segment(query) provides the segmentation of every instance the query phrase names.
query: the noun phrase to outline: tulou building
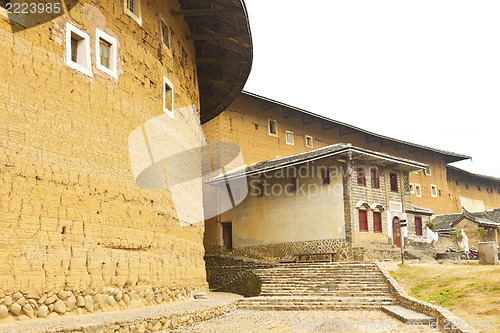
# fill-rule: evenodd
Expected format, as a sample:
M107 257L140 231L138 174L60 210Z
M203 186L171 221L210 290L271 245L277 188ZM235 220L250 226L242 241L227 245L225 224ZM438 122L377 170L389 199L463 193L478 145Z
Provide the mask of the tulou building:
M301 159L309 154L315 156L320 152L342 144L352 144L352 149L369 150L373 154L383 154L393 161L394 165L382 166L374 160L373 165L354 160L350 166L342 165L348 173L331 179L332 183L338 183L342 189L333 199L323 192L313 196L297 192L292 195L270 195L268 199L252 195L252 187L249 180L249 193L242 203L232 210L206 221L205 244L208 253L235 253L259 257L290 258L297 254L329 252L336 253L339 259L353 259L356 252L366 252L367 258L396 257L400 236L394 227L394 217L407 220L407 242L418 250L427 247L426 224L433 216L462 212L462 207L472 212L479 212L500 207L500 182L496 178L469 173L449 164L471 158L466 155L450 152L381 135L270 99L243 91L226 110L203 126L208 140L213 142L228 141L239 145L250 173L260 166L277 163L289 159ZM270 183L277 181L273 171L261 170L257 172L264 181ZM317 173L303 181L324 185L321 174ZM400 169L400 159L412 161L414 169ZM280 182L295 182L294 175L289 175ZM338 167L339 159L323 161ZM372 174L371 167L381 172L378 178ZM400 187L392 186L392 181Z
M0 317L13 316L21 319L119 309L187 299L195 292L207 290L203 241L203 218L197 223L183 224L176 211L170 189L158 190L138 186L132 170L130 153L135 148L128 138L135 129L143 130L148 140L144 123L160 115L182 124L186 118L177 111L188 106L195 111L198 124L208 121L226 108L240 92L249 74L252 61L252 44L245 4L239 0L192 1L186 0L137 0L93 1L59 1L56 7L37 9L37 13L15 14L16 1L0 1L0 48L2 55L0 66L0 233ZM195 127L181 126L173 130L180 141L198 135Z

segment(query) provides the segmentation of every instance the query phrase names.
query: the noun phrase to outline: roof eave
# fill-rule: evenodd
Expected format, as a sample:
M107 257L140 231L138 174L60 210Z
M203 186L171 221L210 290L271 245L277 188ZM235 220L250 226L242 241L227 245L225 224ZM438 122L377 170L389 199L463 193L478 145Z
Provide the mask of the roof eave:
M274 100L265 97L246 91L242 91L242 94L255 98L287 108L306 114L306 115L330 122L340 126L343 126L362 133L368 135L384 140L392 141L395 143L424 150L433 152L441 155L445 157L446 163L450 163L464 160L471 159L471 157L467 155L441 150L434 148L397 139L382 135L362 129L358 127L334 120L330 118L296 107Z

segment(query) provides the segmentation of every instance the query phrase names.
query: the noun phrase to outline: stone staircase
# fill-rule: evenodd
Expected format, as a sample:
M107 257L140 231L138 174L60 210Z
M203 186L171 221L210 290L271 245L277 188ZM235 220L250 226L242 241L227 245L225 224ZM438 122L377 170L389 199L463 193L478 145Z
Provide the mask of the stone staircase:
M388 285L384 277L375 264L366 262L351 262L347 263L312 263L282 264L272 268L260 269L255 269L254 273L258 275L262 281L261 292L259 296L241 299L238 303L238 309L279 310L325 310L370 309L381 308L381 306L394 304Z

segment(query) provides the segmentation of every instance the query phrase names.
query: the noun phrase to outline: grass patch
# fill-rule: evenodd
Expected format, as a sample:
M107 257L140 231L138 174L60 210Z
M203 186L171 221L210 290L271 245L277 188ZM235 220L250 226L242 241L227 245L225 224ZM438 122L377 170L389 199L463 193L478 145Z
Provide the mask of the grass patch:
M412 297L447 308L462 319L471 320L495 320L500 323L500 268L496 266L486 266L467 263L463 264L431 262L427 263L420 263L400 265L391 264L389 272ZM483 332L500 332L500 328L495 330L483 330Z

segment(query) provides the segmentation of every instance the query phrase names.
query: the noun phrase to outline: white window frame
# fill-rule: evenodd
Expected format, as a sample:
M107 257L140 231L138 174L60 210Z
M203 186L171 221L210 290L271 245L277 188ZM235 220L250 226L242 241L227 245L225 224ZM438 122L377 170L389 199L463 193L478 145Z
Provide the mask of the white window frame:
M268 122L268 134L269 136L278 137L278 124L276 120L274 119L270 119L269 117ZM271 133L270 129L271 129L270 123L273 122L275 123L275 129L276 133Z
M434 197L438 197L438 190L436 185L432 184L430 185L431 189L431 196ZM434 194L433 192L434 189Z
M412 183L410 183L410 192L411 194L415 194L415 185Z
M311 136L306 135L305 138L305 143L306 147L313 148L314 144L313 141L314 143L313 137ZM308 137L311 141L311 145L308 145L307 143Z
M289 131L285 131L285 140L286 144L291 145L293 146L294 144L294 136L293 132ZM288 134L291 134L291 142L288 142Z
M167 115L173 119L174 119L174 87L171 81L165 76L163 78L163 83L162 87L163 93L162 91L163 97L163 110ZM166 105L167 103L166 88L165 90L167 84L170 89L171 97L171 105Z
M159 32L160 42L162 46L166 48L170 53L171 50L171 41L170 26L167 22L167 20L160 14L158 14L159 20ZM162 24L165 24L168 30L169 37L168 39L169 43L167 46L164 42L164 38L163 33Z
M92 71L92 67L90 47L90 36L86 33L79 29L71 23L67 22L66 25L66 43L65 62L67 66L73 69L77 70L86 75L92 77L93 75ZM77 62L73 62L71 59L71 38L72 34L76 35L82 40L78 43Z
M115 78L119 77L118 76L117 69L117 43L116 39L98 28L96 28L96 68L102 71ZM110 44L109 68L107 68L101 64L100 57L100 40L102 39Z
M431 166L430 165L426 165L425 175L428 176L432 174L431 170Z
M415 193L417 197L422 197L422 192L421 185L419 184L414 184L415 186ZM417 187L420 190L418 191L417 192Z
M134 19L139 25L142 25L142 15L141 4L141 0L134 0L134 4L135 10L133 10L137 12L137 14L132 11L129 10L127 4L127 0L124 0L124 13L128 15Z

